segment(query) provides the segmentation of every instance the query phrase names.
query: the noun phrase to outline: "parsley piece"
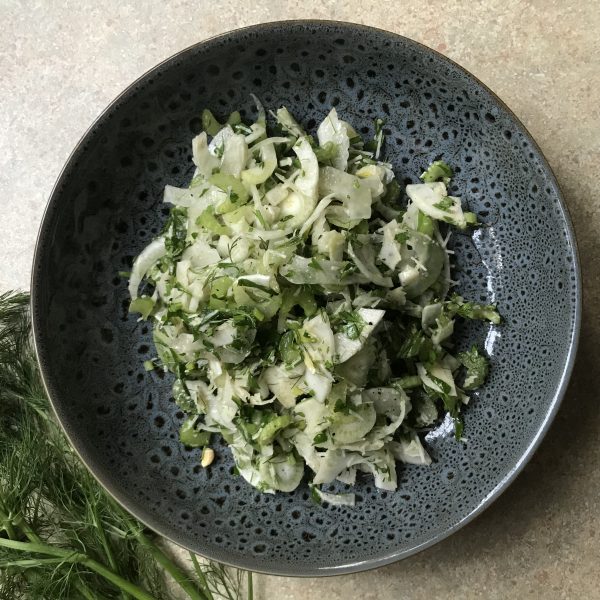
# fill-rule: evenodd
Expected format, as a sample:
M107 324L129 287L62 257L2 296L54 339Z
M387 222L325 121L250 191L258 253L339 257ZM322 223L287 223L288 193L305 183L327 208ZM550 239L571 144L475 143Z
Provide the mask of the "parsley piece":
M410 237L409 233L406 231L401 231L395 235L395 241L399 243L399 244L403 244L407 242Z
M163 229L162 234L165 239L165 247L169 256L174 259L181 254L187 246L186 240L187 230L187 208L177 206L172 209L169 217Z
M437 360L438 354L434 347L432 340L419 328L414 323L411 327L398 352L400 358L407 359L412 359L417 358L422 362L433 362Z
M346 262L342 267L339 272L340 278L343 279L357 272L358 269L356 265L352 262Z
M450 210L454 205L454 201L451 197L447 196L441 200L433 205L434 207L446 212L450 212Z
M338 331L344 333L349 339L354 340L359 338L366 323L359 313L352 311L342 311L336 315L336 322L340 324Z
M488 358L481 354L476 346L472 346L470 350L458 354L458 359L466 369L467 373L464 381L463 388L468 391L479 388L484 382L488 374L489 368L489 363Z
M343 414L348 415L351 413L351 408L349 404L343 399L339 398L336 402L334 406L334 412L339 412Z
M328 438L327 433L323 431L314 436L313 443L315 445L319 445L324 443L327 442Z

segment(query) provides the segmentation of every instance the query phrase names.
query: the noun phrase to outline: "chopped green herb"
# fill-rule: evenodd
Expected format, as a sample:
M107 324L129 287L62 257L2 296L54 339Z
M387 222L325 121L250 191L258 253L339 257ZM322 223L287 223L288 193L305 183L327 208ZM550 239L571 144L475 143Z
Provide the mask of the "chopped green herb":
M313 442L314 445L320 445L325 443L328 439L327 433L324 431L319 433L314 437Z
M399 244L403 244L407 242L410 236L409 232L407 231L401 231L395 235L395 241L399 243Z
M470 391L479 388L484 382L488 374L489 366L489 361L484 355L480 354L477 346L473 346L470 350L459 353L458 358L467 371L463 385L463 389Z
M358 312L354 311L342 311L336 315L335 322L338 324L338 331L343 333L351 340L358 340L364 328L367 324Z
M434 207L447 212L454 206L454 202L452 198L448 196L446 196L440 201L432 205L434 206Z
M320 264L317 259L313 257L308 264L308 267L318 270L323 271L323 267Z

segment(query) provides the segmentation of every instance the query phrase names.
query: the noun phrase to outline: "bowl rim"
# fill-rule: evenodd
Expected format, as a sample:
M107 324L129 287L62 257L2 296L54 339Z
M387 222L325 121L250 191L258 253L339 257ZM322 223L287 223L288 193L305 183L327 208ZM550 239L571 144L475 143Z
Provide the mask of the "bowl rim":
M517 462L477 506L457 523L428 540L410 549L393 551L378 557L326 567L305 568L301 572L286 568L257 568L252 559L238 562L217 559L222 563L232 567L249 570L262 574L292 577L316 577L349 574L379 568L416 554L444 540L482 514L515 480L538 448L549 429L563 401L574 366L579 343L582 313L582 287L579 251L569 210L556 177L540 147L522 122L499 96L471 72L437 50L406 36L380 28L346 21L319 19L289 19L250 25L226 31L201 40L179 51L156 64L133 81L104 108L82 135L70 153L55 182L43 212L35 244L30 284L30 306L34 346L43 384L54 414L75 453L93 476L109 495L143 524L174 544L196 553L185 541L179 540L177 528L173 526L165 527L164 522L150 514L139 515L140 508L116 488L110 478L97 474L90 464L94 462L88 453L78 447L61 416L60 402L55 399L50 373L45 362L42 346L38 292L42 257L41 249L60 189L75 159L96 127L114 107L152 74L175 63L183 56L205 46L210 46L227 39L250 33L264 34L278 28L311 27L336 27L342 30L360 31L368 35L375 34L398 40L425 53L430 53L462 73L480 86L509 116L531 145L556 192L568 243L572 249L574 274L575 310L572 334L561 377L552 401L542 423ZM208 555L203 556L212 560L217 560Z

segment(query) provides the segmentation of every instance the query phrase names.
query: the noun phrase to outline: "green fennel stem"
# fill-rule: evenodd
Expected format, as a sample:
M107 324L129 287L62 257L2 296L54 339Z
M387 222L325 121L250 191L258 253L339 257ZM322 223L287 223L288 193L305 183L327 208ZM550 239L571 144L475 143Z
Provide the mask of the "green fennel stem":
M37 543L43 543L40 537L33 531L28 523L19 515L13 519L13 523L17 526L30 542Z
M101 542L102 546L110 567L115 573L120 573L120 570L116 562L112 548L107 538L103 527L99 520L95 505L92 510L92 520L93 524L97 529ZM129 596L123 591L121 591L122 600L129 600Z
M195 572L200 584L201 589L206 596L208 600L215 600L210 590L204 573L195 554L189 551L189 555L193 564Z
M16 527L32 542L42 544L42 540L20 516L15 517L11 522L7 515L2 511L0 511L0 521L4 522L4 527L10 539L17 541L18 537ZM85 600L99 600L97 596L92 591L82 580L76 580L74 586ZM63 559L55 558L49 559L38 559L33 566L38 566L43 561L54 561L58 563L64 562ZM8 562L2 563L2 569L10 566ZM20 566L25 567L27 561L20 561Z
M9 292L0 295L0 578L3 597L12 598L14 590L34 598L72 597L87 600L133 599L152 600L174 598L165 588L163 571L173 577L192 600L215 600L209 590L224 584L219 572L220 565L210 565L190 580L167 556L154 547L152 538L138 534L144 527L109 498L75 458L59 426L52 416L48 400L44 393L30 335L29 297L25 294ZM48 442L41 447L36 447L39 438ZM201 595L194 586L203 587Z
M79 580L74 583L75 588L82 596L86 600L100 600L100 598L95 594L90 589L83 581Z
M17 539L17 534L12 522L8 515L2 508L3 505L0 499L0 523L2 524L2 528L5 529L9 538L15 540Z
M132 530L136 537L141 544L146 547L155 559L171 576L192 600L211 600L204 593L200 592L190 579L168 556L141 531Z
M66 562L64 558L58 557L53 557L49 558L23 559L0 561L0 568L4 569L12 567L16 567L28 569L48 564L53 564L60 565Z
M157 600L145 590L125 579L97 561L82 553L41 543L25 542L0 538L0 545L5 547L30 553L35 553L54 557L62 559L62 562L71 562L83 565L94 571L112 583L118 588L126 592L138 600Z

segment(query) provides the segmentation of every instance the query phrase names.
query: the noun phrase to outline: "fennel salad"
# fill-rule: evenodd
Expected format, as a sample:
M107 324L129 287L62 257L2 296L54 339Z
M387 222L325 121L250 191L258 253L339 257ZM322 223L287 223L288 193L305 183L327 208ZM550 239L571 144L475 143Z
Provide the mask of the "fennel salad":
M195 173L187 189L166 185L163 200L173 206L161 234L135 258L129 282L131 310L152 321L157 357L145 363L146 369L165 369L174 374L173 398L187 415L179 433L182 444L202 448L202 466L208 466L214 458L210 440L220 434L229 446L240 476L263 493L289 492L297 488L306 473L314 500L351 505L356 501L351 489L359 473L367 474L381 490L397 489L397 462L426 465L432 461L420 437L443 418L453 421L456 439L462 438L461 408L470 401L467 393L485 383L489 361L475 346L464 352L453 352L454 324L460 318L501 322L495 306L470 302L453 292L448 244L451 230L477 226L476 214L463 210L460 198L447 193L452 171L446 163L436 160L420 176L421 183L399 186L390 164L381 159L384 137L381 120L376 121L374 138L366 141L332 109L311 136L284 107L267 115L257 99L257 121L245 124L236 111L222 124L206 109L202 115L203 131L191 141ZM336 494L327 484L337 481L348 486Z

